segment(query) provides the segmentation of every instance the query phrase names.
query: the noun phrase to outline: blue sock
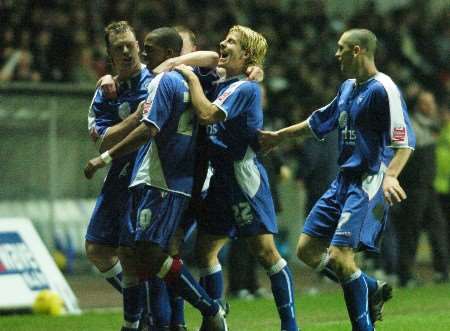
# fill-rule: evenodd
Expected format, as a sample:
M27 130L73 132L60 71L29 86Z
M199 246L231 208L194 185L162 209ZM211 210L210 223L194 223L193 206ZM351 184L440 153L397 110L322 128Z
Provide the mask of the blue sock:
M157 275L160 278L164 279L168 286L201 312L205 316L211 316L216 314L219 309L219 304L209 297L203 288L198 284L194 278L183 264L180 258L167 257Z
M137 279L128 279L123 282L123 299L124 321L124 325L122 326L132 329L136 329L138 328L142 313L142 304L143 294L142 296L144 285L139 283Z
M347 279L346 281L342 282L342 286L345 300L348 312L352 325L353 331L373 331L374 329L369 315L368 298L368 287L365 278L360 270L358 270Z
M170 303L171 308L172 312L171 319L171 325L185 325L184 308L184 299L181 297L175 292L172 289L168 288Z
M294 298L294 291L291 273L284 259L280 259L277 263L267 270L270 278L272 291L278 311L281 322L281 329L284 331L298 331L298 327L296 322L296 318Z
M204 288L206 292L212 299L216 300L221 299L223 295L224 285L222 268L220 264L217 265L200 269L200 279L199 284Z
M168 292L165 282L161 279L157 277L153 277L149 282L150 288L150 300L152 316L155 327L167 327L170 325L171 313L171 309Z
M369 295L369 296L378 289L378 284L376 279L370 276L369 276L363 272L362 271L362 275L365 279L368 287Z
M118 291L122 294L122 267L120 263L121 262L117 262L112 268L105 272L101 272L102 276Z

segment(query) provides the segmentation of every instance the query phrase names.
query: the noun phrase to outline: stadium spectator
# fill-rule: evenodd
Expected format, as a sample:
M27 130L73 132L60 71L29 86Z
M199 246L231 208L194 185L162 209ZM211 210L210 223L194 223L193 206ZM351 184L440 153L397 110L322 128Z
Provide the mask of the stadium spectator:
M197 42L202 49L212 49L223 32L224 28L237 22L248 23L266 35L272 48L267 60L267 83L274 102L280 104L279 109L293 109L296 103L311 107L330 99L334 92L331 86L337 85L339 78L329 51L333 46L337 33L345 27L364 26L376 33L384 43L380 46L379 63L393 74L396 81L404 87L414 78L427 85L441 101L449 91L442 88L449 79L448 55L450 44L447 12L440 1L417 1L407 0L387 11L377 2L367 2L368 6L354 6L349 9L342 3L342 15L334 15L331 9L333 3L320 1L288 2L253 1L237 6L235 1L226 2L219 8L213 2L188 0L173 2L150 1L146 2L105 2L99 5L94 2L83 0L71 3L67 1L40 1L22 0L19 5L13 5L13 1L0 2L1 25L15 33L25 28L31 32L31 40L35 41L43 29L49 31L52 48L44 54L45 60L37 58L34 46L31 53L42 81L52 81L61 79L76 80L77 61L71 61L73 33L80 28L85 30L92 49L102 48L102 28L108 19L126 19L134 24L140 41L147 31L149 21L154 26L183 23L189 27L202 27L202 35ZM291 120L289 111L276 116ZM104 62L105 53L94 51L94 59L100 53ZM288 90L294 95L286 99L284 93ZM282 70L270 69L283 63ZM7 63L0 55L0 67ZM319 39L324 47L314 47ZM278 75L272 75L271 70L278 71ZM17 41L13 39L14 47L18 46ZM106 72L100 69L99 77ZM44 15L50 19L43 20Z
M434 185L435 189L438 193L447 227L447 235L448 255L450 259L450 111L447 109L443 109L441 114L442 124L442 128L436 146L436 165L437 163L436 175Z
M400 286L414 286L416 277L413 273L420 233L425 228L429 235L433 255L434 277L436 282L448 281L448 267L447 226L434 185L436 170L436 140L438 136L440 127L438 110L433 94L427 91L421 91L417 96L416 106L411 118L417 141L416 148L412 158L405 168L400 178L408 194L408 198L393 214L393 223L396 229L399 249L398 258L398 273Z
M305 263L318 271L326 270L341 282L347 307L353 330L364 331L373 331L375 322L381 318L381 312L385 301L390 299L392 289L387 283L378 281L362 272L356 264L355 253L361 250L376 251L379 239L387 218L388 204L392 205L405 199L406 195L397 178L407 161L415 142L405 103L398 88L389 76L379 72L375 64L375 52L377 45L377 38L371 31L364 29L351 29L343 33L338 42L338 48L335 55L340 64L341 71L348 79L341 86L336 97L332 102L316 111L307 120L277 131L261 131L260 142L264 150L269 150L289 138L296 137L311 133L320 139L337 128L339 136L339 157L338 162L340 169L337 178L314 206L307 218L298 242L297 255Z

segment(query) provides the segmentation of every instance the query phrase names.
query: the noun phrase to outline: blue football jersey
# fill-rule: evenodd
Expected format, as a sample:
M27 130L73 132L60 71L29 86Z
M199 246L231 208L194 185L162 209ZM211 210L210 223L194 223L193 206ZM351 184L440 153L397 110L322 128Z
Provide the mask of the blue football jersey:
M153 76L143 64L140 71L128 80L119 82L118 93L117 99L113 100L106 99L102 92L101 88L97 88L90 107L88 117L88 127L92 139L99 145L110 127L119 123L135 111L140 103L146 99L147 95L147 87ZM119 177L127 176L128 180L131 173L131 168L136 154L132 153L123 157L113 161L109 170L105 185L115 185L114 181ZM128 164L127 169L123 168Z
M321 139L326 133L338 128L339 138L339 156L338 163L341 169L347 171L373 174L378 173L380 167L388 165L393 157L395 148L415 148L415 137L408 114L406 104L399 89L389 76L378 72L374 77L361 84L357 84L355 79L346 80L341 86L335 99L328 105L315 111L308 119L308 124L314 135Z
M130 177L135 153L113 161L96 202L89 224L86 235L86 240L100 244L116 246L123 242L123 236L122 225L127 213L127 206L129 198L128 186L130 182ZM89 128L92 139L96 142L100 144L109 127L119 123L131 113L135 111L139 103L145 99L147 95L147 86L152 76L143 65L141 70L127 81L120 81L118 91L118 98L115 100L108 100L103 95L101 89L98 89L95 94L89 112Z
M277 233L275 212L267 174L256 154L259 148L257 140L258 132L263 126L263 114L261 101L261 91L258 83L246 80L244 76L227 79L218 83L214 103L225 115L225 120L207 127L208 143L208 157L214 172L211 178L210 185L206 199L207 203L207 219L203 224L208 233L232 236L236 235L241 236L258 235L263 228L270 233Z
M263 125L263 117L261 101L261 93L258 83L245 80L243 76L229 79L218 84L216 94L216 100L212 103L224 112L226 117L224 121L208 126L207 131L209 139L209 154L213 167L228 168L232 167L234 161L242 160L250 148L254 153L258 148L257 137L258 131Z
M148 88L148 97L144 107L143 121L154 125L159 131L157 135L140 148L133 171L130 187L144 184L165 190L190 196L192 190L195 155L195 137L197 129L197 123L194 112L191 106L188 86L185 80L177 71L160 74L153 79Z

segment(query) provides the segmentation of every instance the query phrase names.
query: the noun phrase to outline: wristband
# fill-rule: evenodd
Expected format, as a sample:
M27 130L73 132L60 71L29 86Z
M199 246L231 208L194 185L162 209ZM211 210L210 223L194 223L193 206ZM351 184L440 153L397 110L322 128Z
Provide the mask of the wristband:
M106 164L107 164L111 163L113 159L112 158L110 155L109 151L107 151L103 153L100 156L101 160Z

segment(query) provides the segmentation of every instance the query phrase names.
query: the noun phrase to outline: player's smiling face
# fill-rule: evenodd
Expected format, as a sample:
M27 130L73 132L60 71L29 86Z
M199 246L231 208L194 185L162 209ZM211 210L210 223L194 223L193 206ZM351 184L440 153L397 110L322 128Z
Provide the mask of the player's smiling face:
M139 46L134 34L130 31L127 31L116 34L112 34L109 38L110 44L109 49L109 53L111 57L116 70L118 71L119 75L125 78L130 75L137 71L140 67L139 50Z
M349 44L348 39L344 33L339 40L337 50L335 55L340 64L341 71L348 77L353 77L356 73L356 64L355 55L353 50L353 46Z
M240 39L240 34L237 32L230 32L226 37L220 44L220 56L218 66L223 68L226 70L227 76L231 77L240 74L244 72L246 68L246 62L248 55L246 51L241 48Z

